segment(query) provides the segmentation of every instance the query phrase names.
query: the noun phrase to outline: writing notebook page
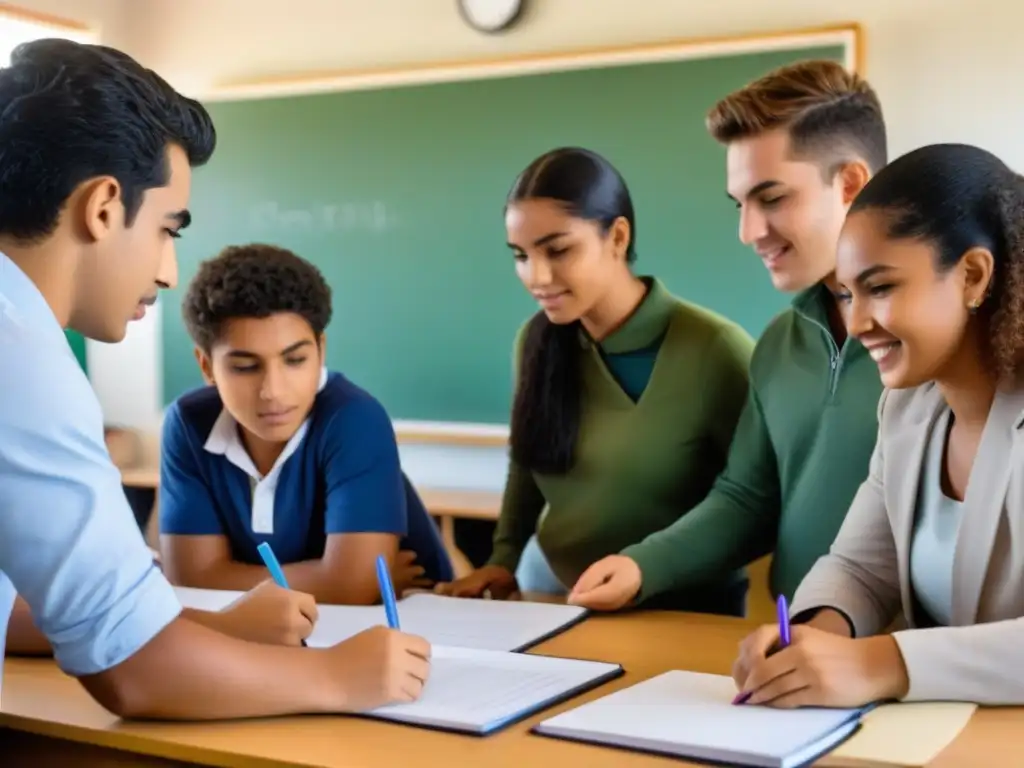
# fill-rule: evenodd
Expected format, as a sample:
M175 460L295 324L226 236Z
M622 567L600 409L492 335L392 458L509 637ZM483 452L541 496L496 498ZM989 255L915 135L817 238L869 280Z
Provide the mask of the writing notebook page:
M318 619L307 642L310 647L327 647L335 645L365 630L378 625L387 626L386 615L383 606L361 606L317 605ZM409 632L403 621L402 629ZM401 618L401 603L399 603L399 610Z
M487 650L510 651L528 646L587 615L585 609L575 606L523 601L506 601L458 598L421 593L407 597L398 605L403 628L425 637L435 644Z
M401 630L426 638L432 645L501 651L511 651L527 646L577 620L586 613L585 609L573 606L517 601L501 601L457 598L423 593L417 593L397 602ZM311 647L330 646L373 626L387 623L383 606L318 606L319 619L308 642Z
M737 706L730 704L737 691L731 677L683 671L670 671L558 715L541 723L538 731L555 736L577 737L641 749L660 747L675 753L716 759L726 755L758 755L778 761L804 749L857 718L858 710L811 709L785 710L751 705Z
M431 672L420 699L412 703L386 706L368 713L383 718L443 727L480 730L510 720L618 670L618 665L598 662L440 646L433 649Z

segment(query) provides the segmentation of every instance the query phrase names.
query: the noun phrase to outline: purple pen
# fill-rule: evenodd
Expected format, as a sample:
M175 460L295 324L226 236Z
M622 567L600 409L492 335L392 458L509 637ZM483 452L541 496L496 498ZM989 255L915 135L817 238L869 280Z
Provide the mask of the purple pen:
M784 595L779 594L777 605L777 610L780 640L780 649L788 646L791 641L790 624L789 619L788 606Z
M778 646L778 651L790 645L791 638L789 615L787 602L784 595L779 595L777 602L777 614L780 640ZM752 696L751 692L740 692L732 701L733 706L745 703ZM767 654L771 656L771 651Z

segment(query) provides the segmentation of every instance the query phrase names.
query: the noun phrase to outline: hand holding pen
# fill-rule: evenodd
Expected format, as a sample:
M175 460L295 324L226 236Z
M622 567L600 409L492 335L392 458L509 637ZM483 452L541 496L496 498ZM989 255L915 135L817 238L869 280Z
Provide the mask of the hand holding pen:
M766 658L790 645L791 639L791 633L787 602L784 595L779 595L777 602L777 634L771 632L769 627L762 628L763 634L759 637L764 641L768 641L768 645L763 652L763 656ZM743 690L742 686L746 681L747 675L743 675L744 679L736 681L741 690L731 703L735 705L747 703L754 691L748 690ZM758 643L756 647L764 648L764 643ZM738 670L734 667L734 680ZM740 663L739 657L736 664Z
M898 645L890 634L854 639L844 632L831 630L845 626L845 622L813 621L791 627L784 597L778 600L778 622L758 629L743 641L732 673L740 692L734 700L734 704L765 705L777 708L790 708L811 706L850 708L865 706L882 700L902 698L909 686L907 673Z

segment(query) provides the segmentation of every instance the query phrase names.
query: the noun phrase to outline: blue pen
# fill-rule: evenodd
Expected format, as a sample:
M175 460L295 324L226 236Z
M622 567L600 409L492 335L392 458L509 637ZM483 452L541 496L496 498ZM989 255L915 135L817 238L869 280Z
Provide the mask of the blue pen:
M784 595L779 595L777 602L777 615L780 639L777 650L780 650L790 645L791 639L790 622L787 602ZM733 700L732 704L743 704L750 698L751 693L739 693ZM769 651L770 656L773 651Z
M290 589L282 569L269 543L264 542L257 546L258 552L263 560L272 578L279 587L286 589ZM307 647L306 640L301 641L303 647Z
M379 555L376 563L377 573L380 591L384 606L388 624L390 628L396 630L400 629L396 599L387 562L383 555Z

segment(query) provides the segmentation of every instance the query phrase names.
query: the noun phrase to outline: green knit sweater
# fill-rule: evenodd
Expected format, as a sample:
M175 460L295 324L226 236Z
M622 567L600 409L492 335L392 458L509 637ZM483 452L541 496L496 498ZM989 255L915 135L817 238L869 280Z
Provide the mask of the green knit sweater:
M877 433L877 405L882 389L877 367L858 340L849 337L840 349L828 329L827 303L834 300L822 284L799 294L790 309L780 314L768 327L757 344L751 363L750 396L736 431L727 466L704 501L685 518L623 551L639 564L644 577L640 600L706 583L773 551L771 588L774 595L783 594L789 598L816 560L828 551L867 472Z
M552 570L562 583L570 587L589 565L673 523L704 497L723 466L748 389L748 365L754 342L740 326L710 311L675 298L658 280L648 279L649 291L637 310L619 329L598 344L581 333L581 420L574 467L563 475L538 474L511 464L490 562L514 571L526 543L534 532ZM525 327L517 334L515 356L517 368ZM645 374L644 357L656 348L652 366Z

